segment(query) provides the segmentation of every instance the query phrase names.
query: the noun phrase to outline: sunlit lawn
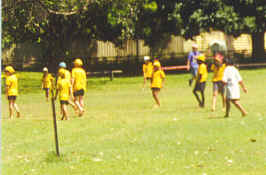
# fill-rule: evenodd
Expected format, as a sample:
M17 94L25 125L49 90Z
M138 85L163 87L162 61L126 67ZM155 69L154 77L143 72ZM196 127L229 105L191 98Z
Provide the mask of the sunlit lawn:
M160 174L169 175L218 175L222 174L231 175L266 175L266 169L266 77L266 69L240 71L249 90L249 94L242 93L241 102L249 113L246 118L242 118L240 112L233 106L231 116L225 120L219 99L216 113L210 111L212 92L212 85L210 81L212 74L209 74L209 80L206 91L206 109L199 109L192 93L192 88L188 86L189 74L167 75L165 87L159 95L163 106L159 109L151 109L154 103L149 88L142 91L142 78L117 78L112 82L105 78L90 78L88 82L88 89L85 100L86 106L86 114L81 118L77 117L69 106L70 121L57 121L61 158L56 158L54 139L51 104L46 102L43 93L40 88L41 73L19 73L21 93L17 101L22 111L22 119L8 120L8 114L7 101L2 94L1 124L2 130L1 150L2 175L86 175L156 175ZM57 117L60 117L59 105L57 101Z

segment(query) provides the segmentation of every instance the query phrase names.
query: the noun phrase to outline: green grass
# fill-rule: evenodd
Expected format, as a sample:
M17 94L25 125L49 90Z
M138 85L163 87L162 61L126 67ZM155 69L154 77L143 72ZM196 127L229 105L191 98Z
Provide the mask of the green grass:
M206 109L199 109L187 81L190 76L189 74L171 75L167 76L165 87L159 95L163 106L159 109L152 110L153 100L149 89L142 91L142 78L117 78L112 82L105 78L90 78L88 82L88 89L85 100L86 110L84 117L78 118L71 109L69 109L71 120L67 121L58 121L58 129L61 157L57 158L55 154L54 135L53 130L51 104L45 102L44 94L40 90L41 73L19 73L24 82L20 81L20 88L22 92L17 101L22 111L22 119L8 120L7 101L2 94L2 139L1 143L2 149L2 175L82 175L86 174L93 175L155 175L159 174L174 175L264 175L266 171L266 114L265 110L266 84L265 77L266 69L240 71L249 91L248 95L242 93L241 102L250 114L245 118L241 118L240 112L233 106L230 118L224 119L220 101L218 101L217 112L210 112L212 89L211 83L207 83L206 96ZM58 102L57 105L57 117L60 117ZM209 73L209 79L213 76Z

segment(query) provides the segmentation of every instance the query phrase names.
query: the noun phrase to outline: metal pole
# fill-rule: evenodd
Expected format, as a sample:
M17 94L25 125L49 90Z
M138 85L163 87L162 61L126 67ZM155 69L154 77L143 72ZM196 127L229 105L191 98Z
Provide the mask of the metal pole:
M59 148L58 140L57 129L56 116L55 103L54 94L53 90L51 90L52 96L51 100L52 104L53 116L54 132L55 139L56 151L57 156L60 157Z

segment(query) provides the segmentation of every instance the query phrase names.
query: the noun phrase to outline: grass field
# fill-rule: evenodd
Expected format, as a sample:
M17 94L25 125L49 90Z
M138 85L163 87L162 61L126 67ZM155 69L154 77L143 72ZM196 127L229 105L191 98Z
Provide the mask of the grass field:
M1 120L2 134L1 145L2 149L1 174L6 175L128 175L253 175L266 175L266 169L266 83L265 79L266 69L240 71L249 91L248 95L242 92L241 103L249 113L246 118L242 118L239 111L232 107L231 116L227 119L223 119L224 113L221 109L221 102L218 100L217 113L210 112L212 89L212 84L208 82L206 92L206 109L199 109L195 99L192 94L192 89L188 85L189 74L168 75L166 81L165 88L161 91L160 96L162 103L162 107L158 109L151 109L154 103L149 89L142 91L142 77L128 78L117 78L112 82L105 78L89 78L85 102L87 111L82 119L76 116L70 108L70 121L58 121L58 130L61 158L56 158L54 139L51 104L46 102L43 94L40 89L41 73L19 73L21 94L17 100L22 112L22 119L8 120L7 101L2 94L2 116ZM60 118L59 105L57 101L57 117ZM209 81L213 75L209 74Z

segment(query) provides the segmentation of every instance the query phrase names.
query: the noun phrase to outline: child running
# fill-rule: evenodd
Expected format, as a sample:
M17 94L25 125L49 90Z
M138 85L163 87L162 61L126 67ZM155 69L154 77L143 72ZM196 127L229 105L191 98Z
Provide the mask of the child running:
M226 59L226 67L224 71L224 75L222 80L225 85L226 91L226 112L225 117L229 117L230 109L230 102L232 102L241 112L243 117L247 115L247 113L245 109L242 106L239 101L240 101L240 91L239 84L240 84L244 92L247 93L247 89L244 84L241 76L240 75L238 70L234 67L233 62L231 59Z
M224 70L226 66L227 65L223 64L223 59L224 59L223 55L222 55L218 53L218 55L217 53L214 60L214 64L212 64L211 69L212 70L214 74L213 79L213 94L212 107L212 111L214 112L216 108L216 101L218 94L220 94L222 99L223 109L225 108L225 98L224 89L224 85L222 81L223 76L224 72Z
M199 65L198 72L197 74L195 88L194 86L193 92L199 104L199 106L203 108L205 105L205 99L204 92L206 84L206 82L208 74L207 67L205 63L206 57L202 54L201 54L197 57L197 61ZM201 99L200 100L198 93L197 95L197 91L200 91L201 97Z
M150 57L148 56L144 56L144 61L145 63L143 65L143 74L144 80L143 89L145 86L147 81L150 81L152 77L153 68L153 64L150 60Z
M61 120L66 120L70 119L68 117L67 106L69 103L69 99L71 95L72 97L72 87L70 81L67 79L66 79L64 71L61 69L58 74L58 75L60 78L60 79L57 83L56 93L55 98L56 100L58 93L59 95L59 96L61 111L62 116Z
M82 67L83 63L81 59L78 58L74 60L74 67L72 70L72 74L71 72L72 78L72 83L74 94L74 102L79 109L79 116L82 116L84 112L84 98L83 98L85 93L87 80L86 79L86 73L84 69Z
M13 114L16 110L17 115L16 115L18 119L20 116L20 111L18 105L17 106L16 101L18 94L18 80L16 75L15 72L14 68L11 66L7 66L4 71L5 71L6 79L6 95L9 102L9 118L11 119L13 118Z
M153 97L156 103L157 104L153 107L155 108L160 107L160 102L158 96L158 95L160 91L163 86L165 78L165 74L163 70L162 71L159 63L160 62L155 62L153 65L153 72L151 82L151 88Z
M54 79L50 73L48 73L48 69L49 68L45 67L44 66L43 71L42 84L42 88L45 92L46 101L48 102L49 98L49 91L52 87L53 85L53 81Z

